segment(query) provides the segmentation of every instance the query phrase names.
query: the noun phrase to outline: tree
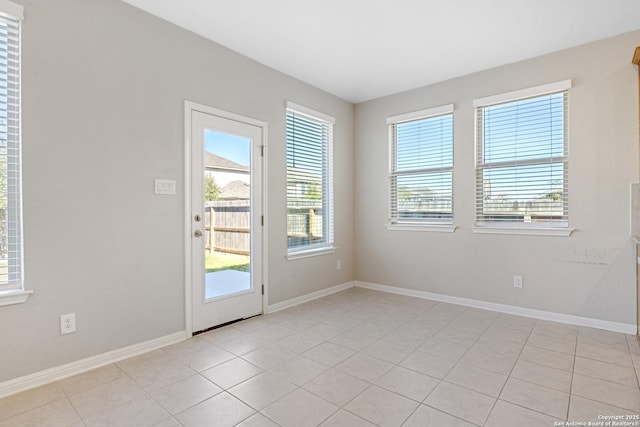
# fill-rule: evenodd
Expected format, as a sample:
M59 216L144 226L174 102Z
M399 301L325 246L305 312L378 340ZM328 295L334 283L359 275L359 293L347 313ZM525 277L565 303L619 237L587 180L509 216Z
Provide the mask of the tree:
M207 175L205 179L205 201L210 202L208 201L213 201L218 200L222 191L221 189L217 184L215 180L211 175Z

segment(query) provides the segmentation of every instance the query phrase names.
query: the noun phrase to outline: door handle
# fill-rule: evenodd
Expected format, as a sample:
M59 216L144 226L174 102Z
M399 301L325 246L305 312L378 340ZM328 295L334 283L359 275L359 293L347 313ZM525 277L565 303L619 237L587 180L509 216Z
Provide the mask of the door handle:
M198 230L195 230L193 234L194 234L195 237L200 237L204 234L203 233L201 230L197 229Z

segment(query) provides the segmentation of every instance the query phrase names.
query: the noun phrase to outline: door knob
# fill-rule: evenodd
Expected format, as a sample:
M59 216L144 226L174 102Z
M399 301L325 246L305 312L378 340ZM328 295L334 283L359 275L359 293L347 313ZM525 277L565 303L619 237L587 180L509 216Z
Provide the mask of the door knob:
M201 237L203 234L201 230L197 229L198 230L195 230L193 234L194 234L195 237Z

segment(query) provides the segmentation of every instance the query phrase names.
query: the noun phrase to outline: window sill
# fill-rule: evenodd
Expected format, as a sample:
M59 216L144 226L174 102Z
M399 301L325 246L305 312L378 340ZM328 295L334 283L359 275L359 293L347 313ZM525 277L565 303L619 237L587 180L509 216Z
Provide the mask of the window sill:
M336 248L332 246L333 247L326 247L306 250L302 250L290 253L288 253L286 258L290 261L300 259L323 255L333 253L335 253Z
M569 237L575 229L571 228L536 227L517 227L513 226L509 227L499 226L481 226L471 228L474 234L496 234L519 235L553 236L556 237Z
M430 223L426 224L416 223L403 223L401 224L387 224L386 229L394 231L407 231L430 232L444 232L451 233L455 231L457 227L452 224L438 224Z
M25 303L28 298L34 291L32 290L16 290L10 291L0 292L0 306L2 306Z

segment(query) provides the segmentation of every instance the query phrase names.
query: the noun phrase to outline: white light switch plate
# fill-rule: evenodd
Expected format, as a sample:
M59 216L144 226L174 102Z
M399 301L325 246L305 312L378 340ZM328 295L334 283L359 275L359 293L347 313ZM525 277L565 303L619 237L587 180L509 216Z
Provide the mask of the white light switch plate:
M176 195L176 180L160 179L155 179L154 184L154 194L159 195Z

